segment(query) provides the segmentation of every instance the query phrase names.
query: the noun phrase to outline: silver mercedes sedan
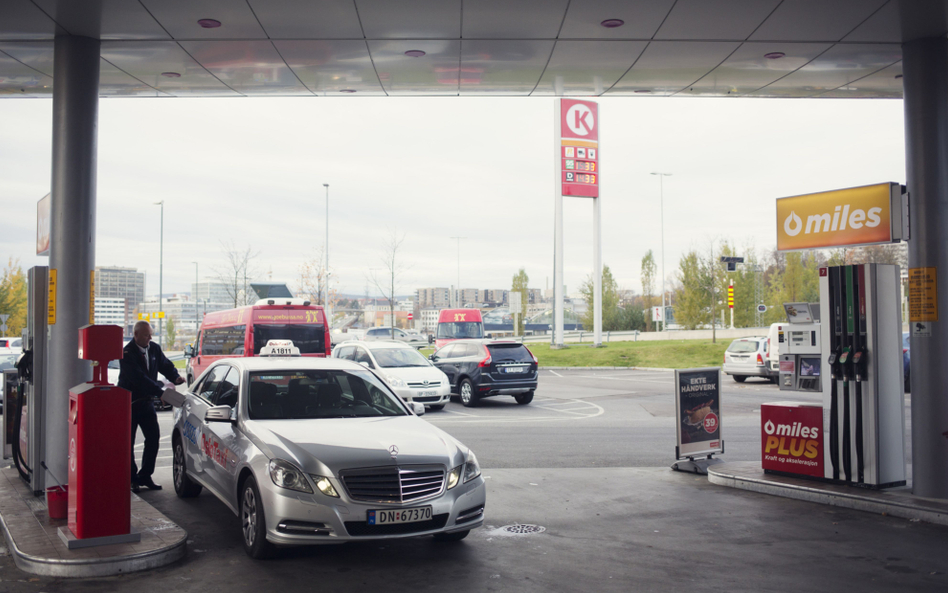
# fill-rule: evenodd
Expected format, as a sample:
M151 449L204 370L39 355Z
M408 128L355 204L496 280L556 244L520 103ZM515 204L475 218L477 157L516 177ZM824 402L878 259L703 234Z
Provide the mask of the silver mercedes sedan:
M419 418L425 406L403 402L370 369L340 358L261 357L220 360L201 374L175 409L172 439L174 488L179 497L194 497L205 487L240 517L245 550L253 558L269 557L277 546L324 544L430 535L441 541L458 541L483 523L487 489L474 453L449 435Z

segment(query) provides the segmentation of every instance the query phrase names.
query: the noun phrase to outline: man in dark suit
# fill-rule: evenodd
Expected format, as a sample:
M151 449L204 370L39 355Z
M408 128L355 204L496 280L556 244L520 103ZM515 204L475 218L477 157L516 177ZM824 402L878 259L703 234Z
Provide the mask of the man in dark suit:
M161 395L164 386L157 378L158 371L177 386L184 382L174 365L163 353L159 345L152 342L152 326L146 321L140 320L134 325L133 338L124 348L120 368L118 386L131 391L131 490L138 493L142 486L152 490L160 490L161 486L153 481L152 476L159 447L160 432L156 412L153 405L153 398ZM134 451L136 432L140 426L145 440L141 471L137 468Z

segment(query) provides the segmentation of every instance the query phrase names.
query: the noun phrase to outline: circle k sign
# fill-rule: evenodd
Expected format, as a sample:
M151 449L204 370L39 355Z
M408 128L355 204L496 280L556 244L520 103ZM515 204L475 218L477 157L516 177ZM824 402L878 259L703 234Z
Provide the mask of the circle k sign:
M598 141L598 106L596 102L561 99L561 133L563 138L576 138L594 141Z

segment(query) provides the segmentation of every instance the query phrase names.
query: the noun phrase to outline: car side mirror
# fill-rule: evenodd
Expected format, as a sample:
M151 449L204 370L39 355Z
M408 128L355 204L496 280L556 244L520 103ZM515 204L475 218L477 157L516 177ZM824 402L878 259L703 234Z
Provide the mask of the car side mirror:
M204 418L206 422L226 422L233 423L235 422L234 413L234 408L226 405L222 405L218 406L214 406L209 408L206 413Z
M190 358L194 356L194 352L193 347L191 344L187 344L184 349L184 355L185 357Z
M435 354L433 353L428 357L430 361L435 362L440 358Z
M423 403L417 402L411 402L412 410L416 416L421 416L425 414L425 407Z

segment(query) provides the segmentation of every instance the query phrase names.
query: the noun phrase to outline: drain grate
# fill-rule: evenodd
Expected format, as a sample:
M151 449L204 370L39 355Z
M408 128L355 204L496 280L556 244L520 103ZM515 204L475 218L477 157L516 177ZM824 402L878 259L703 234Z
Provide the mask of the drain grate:
M543 532L547 529L543 526L528 524L515 524L502 527L502 530L509 533L518 534L534 534Z

